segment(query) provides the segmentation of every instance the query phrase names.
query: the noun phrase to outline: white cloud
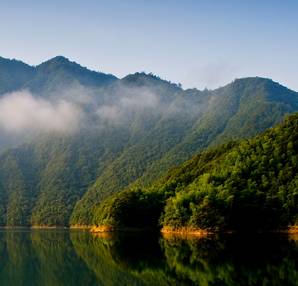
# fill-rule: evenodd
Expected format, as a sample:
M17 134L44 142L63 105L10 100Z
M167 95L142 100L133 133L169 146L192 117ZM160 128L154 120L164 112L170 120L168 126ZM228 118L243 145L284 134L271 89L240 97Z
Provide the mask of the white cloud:
M121 112L117 106L113 105L105 105L98 107L98 108L96 112L99 117L103 120L115 122L119 120L121 116Z
M110 102L110 103L98 106L96 113L102 120L114 123L118 123L126 119L130 116L132 112L141 112L147 109L152 109L158 112L160 105L159 107L160 100L158 96L150 91L146 88L130 88L121 86L117 92L117 98Z
M26 91L20 91L4 95L0 100L0 128L4 129L7 132L16 133L41 131L50 132L48 131L61 132L72 132L78 128L81 114L80 109L74 104L64 100L60 100L53 102L40 98L32 96L30 92Z

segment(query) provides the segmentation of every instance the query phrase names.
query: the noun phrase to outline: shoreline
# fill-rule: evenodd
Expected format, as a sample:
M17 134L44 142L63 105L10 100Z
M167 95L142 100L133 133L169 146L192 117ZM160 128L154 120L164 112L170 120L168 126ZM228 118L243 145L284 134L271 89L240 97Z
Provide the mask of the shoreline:
M106 233L115 232L117 231L116 228L109 226L104 225L102 226L94 226L89 229L90 232L93 233ZM121 231L119 228L118 231Z
M93 226L88 228L91 233L99 233L122 232L144 232L148 231L159 232L163 235L175 234L185 236L183 235L200 236L205 236L217 234L230 234L245 233L260 234L264 233L287 234L298 234L298 225L288 227L284 229L268 230L245 231L227 230L223 231L217 230L208 230L193 228L186 227L176 228L166 226L160 229L160 230L152 228L143 228L121 227L116 227L105 225L99 226Z
M144 228L126 227L116 227L105 225L101 225L103 226L95 226L91 227L89 231L92 233L100 233L123 232L127 232L131 233L136 232L158 232L160 231L156 228Z
M188 236L188 235L195 236L205 236L212 235L218 232L212 231L211 231L200 229L191 228L187 227L175 228L167 226L164 226L160 231L162 235L167 236L171 235Z
M289 227L287 231L289 234L298 234L298 225L294 225L296 226Z
M86 225L70 225L68 228L68 229L73 230L89 230L89 232L92 228L92 226Z
M28 227L31 229L68 229L68 227L64 226L55 226L39 225L35 225Z
M294 225L296 226L288 226L290 227L284 229L268 230L260 230L244 232L240 231L232 230L228 230L224 231L216 230L213 231L200 229L184 227L179 228L175 228L167 226L163 227L160 232L163 234L173 234L203 236L216 234L225 233L223 234L242 233L253 233L257 234L268 233L275 233L294 234L298 234L298 225Z
M163 235L169 235L173 234L185 236L189 235L194 236L204 236L218 234L222 233L226 234L239 233L275 233L294 234L298 234L298 225L288 227L284 229L257 231L242 232L230 230L231 231L210 230L206 230L186 227L176 228L166 226L160 229L160 230L152 228L143 228L121 227L115 227L106 225L96 226L81 225L61 226L34 225L32 226L0 226L0 230L34 230L57 230L61 229L66 230L81 230L88 231L91 233L100 233L123 232L159 232Z

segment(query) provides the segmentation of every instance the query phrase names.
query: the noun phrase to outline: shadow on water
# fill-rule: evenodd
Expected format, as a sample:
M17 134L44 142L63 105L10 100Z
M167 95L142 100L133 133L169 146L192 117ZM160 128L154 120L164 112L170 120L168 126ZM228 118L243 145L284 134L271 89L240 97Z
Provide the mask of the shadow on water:
M211 236L199 238L193 237L183 238L176 236L161 237L157 234L145 233L111 234L93 235L87 232L77 231L38 230L34 231L18 231L8 230L0 232L0 285L105 285L271 285L297 285L298 277L298 237L282 235L254 235L249 236L227 235L220 237Z
M298 273L298 244L297 237L288 237L284 235L259 235L246 236L236 235L227 235L220 237L212 237L182 239L176 236L170 237L161 240L162 248L167 261L167 266L171 272L181 284L190 285L293 285L297 285Z

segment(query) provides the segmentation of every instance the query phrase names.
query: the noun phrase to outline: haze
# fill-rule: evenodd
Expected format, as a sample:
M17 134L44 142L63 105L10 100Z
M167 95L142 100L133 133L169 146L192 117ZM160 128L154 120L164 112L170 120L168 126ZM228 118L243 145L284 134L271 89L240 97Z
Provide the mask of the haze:
M289 0L283 1L166 1L115 0L103 1L18 1L13 0L0 2L0 28L1 38L0 55L9 58L16 58L35 65L57 55L63 55L92 69L114 74L119 77L138 71L152 72L168 80L182 83L183 87L212 88L224 85L236 78L251 76L259 76L272 78L293 89L298 90L297 76L298 72L298 39L297 35L298 25L298 2Z

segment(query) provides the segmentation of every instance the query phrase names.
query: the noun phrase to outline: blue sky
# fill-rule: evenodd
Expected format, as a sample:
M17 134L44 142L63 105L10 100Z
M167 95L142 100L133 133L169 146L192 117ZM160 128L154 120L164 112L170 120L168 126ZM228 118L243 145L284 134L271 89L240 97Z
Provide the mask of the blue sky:
M137 71L152 72L170 81L182 83L183 87L212 88L224 85L236 78L248 76L262 76L271 78L298 91L298 1L292 0L233 1L229 0L208 1L174 0L116 0L96 1L84 0L18 1L14 0L6 1L0 0L0 55L9 58L17 58L34 65L57 55L63 55L89 68L115 74L118 78Z

